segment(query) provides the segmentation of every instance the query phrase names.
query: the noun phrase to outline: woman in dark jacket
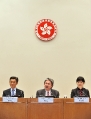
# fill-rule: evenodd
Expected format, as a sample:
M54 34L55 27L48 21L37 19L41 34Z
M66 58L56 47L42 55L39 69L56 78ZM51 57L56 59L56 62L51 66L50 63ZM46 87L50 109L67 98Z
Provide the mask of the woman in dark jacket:
M84 88L85 80L83 77L80 76L76 79L77 87L78 88L72 89L71 94L71 98L78 97L89 97L90 98L89 90Z

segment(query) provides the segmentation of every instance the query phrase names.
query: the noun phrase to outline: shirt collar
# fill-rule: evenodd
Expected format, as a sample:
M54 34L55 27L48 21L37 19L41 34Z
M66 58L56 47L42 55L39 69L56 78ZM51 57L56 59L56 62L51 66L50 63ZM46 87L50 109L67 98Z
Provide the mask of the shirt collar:
M78 90L83 90L83 88L81 89L77 87Z
M48 90L44 90L47 92L51 92L51 90L47 91Z
M11 92L12 90L16 91L16 88L12 89L11 87Z

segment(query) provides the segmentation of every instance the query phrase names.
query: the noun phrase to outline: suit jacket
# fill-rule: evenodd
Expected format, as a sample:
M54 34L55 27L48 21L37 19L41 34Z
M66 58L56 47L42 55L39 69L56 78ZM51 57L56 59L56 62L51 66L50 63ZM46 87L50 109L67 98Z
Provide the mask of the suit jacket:
M79 97L79 96L78 92L79 88L74 88L76 89L72 89L71 94L71 98L78 97ZM84 88L82 88L82 92L83 92L85 97L89 97L90 98L89 90Z
M38 90L36 93L36 98L41 97L39 96L43 97L44 96L45 98L45 89L40 89L42 90ZM59 92L57 90L51 89L51 95L55 98L59 98Z
M8 96L12 97L11 94L11 88L8 89L3 91L3 95L1 96L5 97L9 97ZM16 95L13 97L24 97L24 92L21 90L16 88Z

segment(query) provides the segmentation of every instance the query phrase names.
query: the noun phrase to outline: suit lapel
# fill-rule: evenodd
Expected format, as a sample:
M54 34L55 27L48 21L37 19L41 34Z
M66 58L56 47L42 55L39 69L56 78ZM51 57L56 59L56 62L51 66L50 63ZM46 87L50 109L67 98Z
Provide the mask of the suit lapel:
M21 91L20 93L19 89L16 88L16 96L19 96L17 97L21 96Z
M51 88L51 95L55 95L53 90Z
M8 95L11 96L11 87L8 91Z
M18 89L16 87L16 96L19 95Z
M45 89L42 90L42 95L45 96Z
M76 88L75 92L75 96L78 96L79 95L78 90L78 88Z

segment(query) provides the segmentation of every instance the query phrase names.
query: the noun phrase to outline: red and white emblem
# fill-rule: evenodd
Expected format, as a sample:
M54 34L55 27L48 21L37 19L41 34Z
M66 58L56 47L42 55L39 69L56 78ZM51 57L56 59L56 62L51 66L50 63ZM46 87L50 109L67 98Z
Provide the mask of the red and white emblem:
M35 28L35 32L37 36L40 40L46 41L50 41L51 40L56 36L57 32L57 26L56 25L52 20L48 19L44 19L40 20L36 25Z

